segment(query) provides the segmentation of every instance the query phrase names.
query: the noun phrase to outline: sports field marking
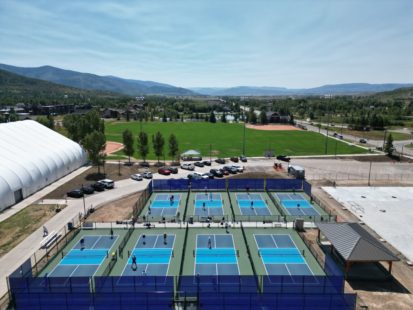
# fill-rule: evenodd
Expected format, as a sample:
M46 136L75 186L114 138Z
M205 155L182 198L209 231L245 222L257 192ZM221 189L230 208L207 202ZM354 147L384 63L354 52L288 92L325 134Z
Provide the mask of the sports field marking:
M209 192L211 193L197 193L193 202L194 206L194 215L201 216L220 216L224 215L224 201L220 193L215 193Z
M58 277L72 277L78 270L82 269L83 271L79 276L94 276L99 268L109 256L110 252L119 236L119 235L88 235L81 237L76 244L72 247L47 276L53 278L55 273L59 274ZM102 247L94 248L103 240L102 244L107 244L107 247ZM93 239L96 238L90 246L87 240ZM83 250L80 241L81 239L85 240Z
M163 234L153 234L145 235L146 239L142 239L144 234L141 234L135 244L133 249L131 250L126 263L122 271L122 275L131 276L141 276L137 272L138 269L143 268L142 275L148 275L148 268L153 268L163 274L156 274L156 276L167 276L173 255L173 251L176 238L176 234L167 234L167 244L164 244ZM138 274L130 274L127 270L132 268L132 257L134 254L137 259L137 269L133 272ZM152 241L154 237L154 241L149 247L142 247L143 243L147 244L147 243ZM162 246L157 246L159 238L161 238ZM162 272L163 265L166 265L166 271ZM172 239L172 246L170 240L168 243L168 239Z
M305 197L299 193L272 193L272 194L283 208L288 215L297 216L320 216L320 213Z
M282 275L286 271L290 276L295 275L314 275L305 258L290 235L286 234L254 234L254 238L258 252L258 255L261 259L262 264L263 264L267 275ZM278 242L276 237L279 237ZM281 241L284 246L281 246ZM272 271L269 270L270 267Z
M272 215L272 213L268 206L267 202L260 193L236 193L236 199L238 207L242 215L254 215L259 216Z
M233 235L223 234L196 234L196 242L194 252L195 257L194 264L194 275L198 275L197 267L204 266L204 275L213 275L218 276L220 275L219 268L221 266L225 266L227 271L236 266L236 274L239 275L240 273L237 250L236 251ZM198 247L198 243L200 239L204 239L208 240L211 239L211 248L203 246ZM207 274L207 273L212 271L210 267L214 268L215 273ZM223 246L216 247L219 242ZM228 275L235 275L231 271ZM230 242L225 242L230 237ZM219 241L217 242L217 236Z

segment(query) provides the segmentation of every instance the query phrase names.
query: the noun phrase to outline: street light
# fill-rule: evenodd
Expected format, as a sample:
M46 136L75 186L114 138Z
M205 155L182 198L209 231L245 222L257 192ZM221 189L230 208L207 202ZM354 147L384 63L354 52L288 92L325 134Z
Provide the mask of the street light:
M82 183L81 187L82 193L83 202L84 214L84 218L86 218L86 211L85 202L84 187Z
M246 133L245 114L245 110L243 113L243 155L246 156L245 151L245 143Z

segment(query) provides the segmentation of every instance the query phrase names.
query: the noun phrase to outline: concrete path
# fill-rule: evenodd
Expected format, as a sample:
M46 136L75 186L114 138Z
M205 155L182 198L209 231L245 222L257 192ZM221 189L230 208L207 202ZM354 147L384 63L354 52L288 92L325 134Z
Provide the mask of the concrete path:
M19 203L7 209L0 214L0 222L1 222L22 210L28 206L38 202L40 200L45 196L57 188L66 183L75 177L81 174L92 167L86 166L80 168L51 184L47 186L41 190L28 197Z
M7 254L0 258L0 296L3 296L7 291L6 277L17 268L34 253L40 248L40 243L43 238L43 229L41 227L23 241ZM130 195L146 188L149 182L150 181L145 180L141 182L137 182L130 179L117 181L114 189L103 192L86 197L85 202L86 207L89 208L92 204L95 208L101 205ZM83 199L68 199L68 206L48 221L45 224L49 231L59 231L73 218L80 213L84 212Z

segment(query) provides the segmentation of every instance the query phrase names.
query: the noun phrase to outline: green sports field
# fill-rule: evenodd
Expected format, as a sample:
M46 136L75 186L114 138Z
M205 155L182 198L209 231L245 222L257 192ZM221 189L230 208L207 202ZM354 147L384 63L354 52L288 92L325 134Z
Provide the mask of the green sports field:
M238 156L242 154L243 146L243 124L238 124L197 122L170 122L166 123L158 122L142 122L142 130L149 134L150 146L150 152L147 159L155 159L151 141L151 136L158 131L162 133L165 139L165 154L169 153L167 139L171 133L175 134L179 143L179 150L184 151L190 149L199 150L206 158L210 153L210 144L213 157L223 157ZM321 155L325 154L325 137L318 133L307 131L266 131L247 129L245 131L245 156L263 156L266 150L271 149L276 155L280 154L300 156L301 155ZM141 122L135 121L133 122L107 122L105 126L107 139L109 141L113 141L122 142L122 132L126 129L130 129L136 137L140 130ZM329 138L327 145L327 154L358 154L367 152L365 149L354 146L350 146L340 141ZM139 158L136 152L134 157ZM121 151L116 154L123 154Z

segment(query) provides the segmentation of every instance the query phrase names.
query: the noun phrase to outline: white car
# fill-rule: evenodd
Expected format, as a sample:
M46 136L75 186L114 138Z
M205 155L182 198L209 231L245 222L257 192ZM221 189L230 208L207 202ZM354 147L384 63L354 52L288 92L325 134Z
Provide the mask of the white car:
M106 189L113 189L114 187L114 181L109 179L102 179L104 180L99 180L98 182L104 185Z
M140 174L132 174L131 177L131 179L138 181L142 181L143 179L142 175Z
M152 179L152 173L150 172L144 172L142 175L142 177L148 179Z
M181 165L181 168L184 169L192 171L195 169L195 166L191 164L185 163Z
M244 167L239 165L232 165L233 168L237 169L237 172L243 172L244 171Z

